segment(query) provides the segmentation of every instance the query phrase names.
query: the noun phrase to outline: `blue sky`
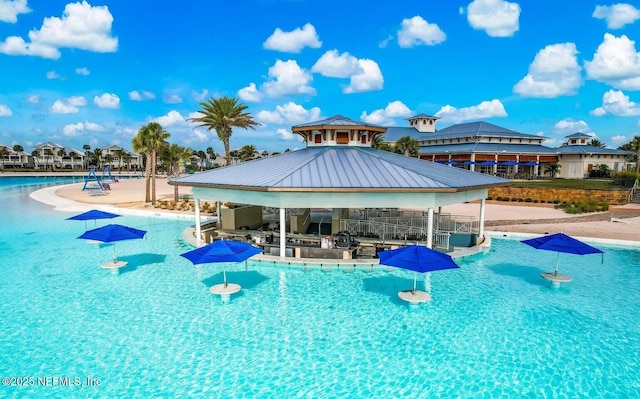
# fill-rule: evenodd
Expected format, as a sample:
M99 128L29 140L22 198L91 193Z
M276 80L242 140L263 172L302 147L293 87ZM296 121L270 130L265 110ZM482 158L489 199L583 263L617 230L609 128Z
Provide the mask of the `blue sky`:
M185 121L200 109L199 102L223 95L239 97L262 126L254 131L235 130L231 140L231 149L252 143L259 150L279 151L304 147L297 136L290 135L291 126L339 114L383 126L407 126L405 118L421 112L440 117L438 129L458 123L481 120L524 133L547 136L546 146L560 145L566 135L578 132L589 133L614 149L640 134L640 29L640 6L637 2L619 3L585 0L550 1L457 0L347 1L290 0L204 1L95 0L78 2L51 0L0 0L0 143L11 146L21 144L29 151L34 144L51 141L81 149L84 144L98 147L114 143L127 148L140 126L158 120L171 134L169 141L201 150L211 145L218 153L224 150L216 135Z

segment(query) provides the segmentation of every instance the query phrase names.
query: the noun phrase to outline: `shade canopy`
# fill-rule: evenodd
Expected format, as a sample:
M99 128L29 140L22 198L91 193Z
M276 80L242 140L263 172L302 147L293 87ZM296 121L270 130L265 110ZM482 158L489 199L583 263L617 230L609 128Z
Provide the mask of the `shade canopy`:
M241 262L259 253L263 252L263 250L244 242L229 240L219 240L207 245L182 254L180 255L195 264L213 263L226 262Z
M498 164L508 166L515 166L520 164L516 161L505 161Z
M580 255L600 253L604 252L600 250L563 233L558 233L556 234L548 235L532 239L522 240L521 242L537 249L574 254Z
M420 245L413 245L391 250L383 251L378 254L380 260L380 264L397 267L422 273L440 270L460 268L449 255Z
M102 211L98 210L91 210L72 217L70 217L65 220L79 220L84 221L88 220L107 219L115 218L120 216L120 215Z
M530 161L522 163L523 166L538 166L539 164L537 162L533 161Z
M146 233L146 231L116 224L111 224L87 231L80 236L79 239L86 239L104 242L114 242L118 241L143 238Z
M495 161L483 161L476 163L481 166L488 166L497 165L497 162Z

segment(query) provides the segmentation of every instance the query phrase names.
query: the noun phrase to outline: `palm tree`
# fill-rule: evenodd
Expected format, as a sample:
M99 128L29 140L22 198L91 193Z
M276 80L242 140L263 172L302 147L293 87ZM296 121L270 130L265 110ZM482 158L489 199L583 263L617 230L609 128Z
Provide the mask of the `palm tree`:
M147 203L151 201L150 190L151 166L150 153L148 142L147 144L148 139L146 135L146 130L144 130L145 126L143 126L139 131L137 135L132 139L132 149L144 157L144 162L145 170L144 174L145 178L145 202Z
M247 161L253 159L258 155L258 151L254 145L244 145L239 151L238 158L242 161Z
M0 147L0 159L2 159L2 168L3 172L5 168L5 157L7 157L10 153L7 147L2 146L4 147Z
M66 152L64 148L59 148L57 152L57 156L60 157L60 168L62 169L63 158L66 156Z
M31 153L32 156L34 161L34 170L36 167L37 162L38 164L38 157L39 155L37 150L33 150Z
M54 154L52 149L47 149L49 148L45 149L44 150L45 162L45 169L47 169L47 161L48 157L53 157Z
M74 151L69 154L69 155L72 161L72 169L75 169L75 160L80 158L81 156L77 153Z
M122 157L123 162L127 165L127 170L129 170L131 169L130 165L132 158L132 157L129 153L125 151Z
M147 177L150 173L151 179L151 203L155 206L156 200L156 181L155 177L157 165L157 153L163 145L169 145L166 141L170 136L170 133L165 130L158 122L151 122L146 125L142 126L132 144L134 147L134 151L142 153L144 152L147 159L147 167L144 172ZM140 149L139 152L136 148Z
M206 150L206 154L208 155L210 161L214 161L217 157L216 153L215 152L212 147L208 147Z
M85 163L84 167L88 169L88 166L90 162L90 149L91 149L90 145L86 144L84 146L83 144L83 149L85 152Z
M556 178L554 177L560 172L561 166L559 163L556 162L548 164L545 168L545 173L549 173L552 178Z
M419 157L419 145L418 141L414 139L409 136L405 136L398 139L395 144L395 152L398 153L406 155L404 156Z
M231 98L225 96L217 99L212 98L207 102L200 103L203 109L200 113L202 116L187 119L191 122L198 123L198 127L205 127L208 131L215 130L220 140L224 145L226 161L227 166L231 164L230 153L230 146L229 141L232 134L233 127L237 127L245 129L253 129L261 124L254 121L250 113L245 112L249 107L239 102L238 98Z
M172 145L162 146L159 152L159 158L165 167L168 176L178 176L185 162L189 162L194 151L191 148L179 146L178 144L172 144ZM174 185L174 201L176 204L179 200L179 191L178 193L179 185Z
M116 149L118 150L114 150L114 154L118 159L118 165L119 173L121 173L121 169L124 155L126 152L122 149Z
M635 172L638 173L640 172L640 136L636 136L628 143L623 145L618 148L619 149L635 152L635 161L636 163L635 168Z
M98 169L99 168L102 161L102 149L96 147L91 155L93 159L94 162L95 160L96 169Z
M14 169L16 168L15 164L16 160L16 158L21 158L21 155L20 155L24 150L23 146L17 144L13 146L13 150L16 154L16 156L14 158L14 163L13 167Z
M605 148L606 146L607 145L599 140L600 139L592 138L588 143L588 145L595 147L601 148Z
M201 150L200 150L196 152L198 157L200 161L200 170L202 171L204 170L205 162L207 156L205 152Z
M107 153L104 157L105 167L108 166L110 167L114 159L113 155L112 155L109 153Z
M239 156L239 151L237 150L233 150L231 151L230 151L227 165L229 165L231 163L237 163ZM230 163L229 162L230 159Z

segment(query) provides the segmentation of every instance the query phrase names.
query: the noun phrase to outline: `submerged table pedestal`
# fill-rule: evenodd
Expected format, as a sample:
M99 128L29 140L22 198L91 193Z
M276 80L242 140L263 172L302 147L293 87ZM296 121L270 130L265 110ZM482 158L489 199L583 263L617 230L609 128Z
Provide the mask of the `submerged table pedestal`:
M541 274L542 278L552 282L553 287L559 287L561 283L564 283L572 281L572 279L570 276L558 273L550 272Z
M220 295L223 303L228 303L230 300L230 295L238 292L241 290L241 286L237 284L233 283L227 283L226 286L223 282L223 284L217 284L209 288L212 294Z
M427 302L431 300L431 295L426 292L418 290L406 290L404 291L399 291L398 295L400 299L410 303L411 304L416 304L423 303Z
M106 269L110 269L112 272L112 274L117 274L119 273L119 269L128 265L128 262L124 261L119 261L115 260L113 261L109 261L101 264L101 267Z

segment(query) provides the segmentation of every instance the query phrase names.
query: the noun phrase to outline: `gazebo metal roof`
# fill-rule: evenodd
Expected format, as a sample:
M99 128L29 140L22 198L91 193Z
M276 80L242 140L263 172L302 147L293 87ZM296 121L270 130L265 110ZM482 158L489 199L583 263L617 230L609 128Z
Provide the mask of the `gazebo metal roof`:
M365 147L322 146L313 147L216 169L170 180L169 184L193 187L194 195L198 197L260 205L288 207L424 207L450 204L485 198L489 187L509 184L508 180L424 161L418 159Z

